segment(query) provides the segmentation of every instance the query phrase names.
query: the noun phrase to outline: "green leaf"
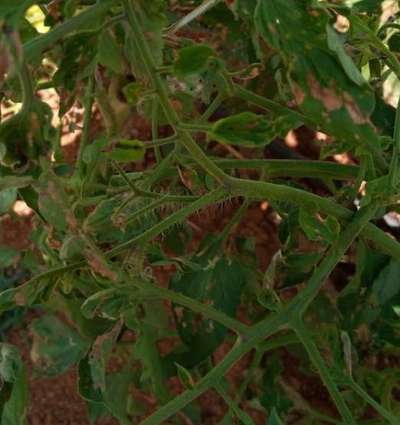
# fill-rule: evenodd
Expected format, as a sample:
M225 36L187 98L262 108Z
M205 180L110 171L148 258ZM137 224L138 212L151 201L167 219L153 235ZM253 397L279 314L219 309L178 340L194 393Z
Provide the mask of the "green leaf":
M177 369L178 376L181 382L186 389L191 389L195 386L195 382L190 372L185 368L177 363L175 363L175 365Z
M139 161L143 159L145 154L146 150L145 144L141 141L136 139L130 140L126 139L122 139L115 144L112 151L107 154L109 158L117 161L125 163L126 162Z
M92 380L88 357L84 357L79 363L78 374L78 390L80 395L86 402L88 413L89 419L91 424L95 424L98 419L102 416L108 415L109 411L105 405L103 395L99 389L95 389Z
M391 259L389 263L383 268L377 277L374 281L372 285L372 291L377 300L380 305L384 305L397 295L400 291L400 264L397 260Z
M22 361L18 350L14 346L4 343L0 343L0 378L2 383L0 393L0 403L1 425L25 425L28 405L28 384L27 380L26 369Z
M61 260L76 260L82 257L84 250L84 244L83 240L79 236L73 235L68 235L64 240L59 253Z
M33 321L31 325L31 329L33 333L33 344L31 352L31 357L36 368L45 375L52 376L60 374L64 372L79 361L86 353L89 347L89 342L78 334L74 329L60 321L57 317L51 315L47 315Z
M106 67L110 69L117 74L123 74L124 70L124 58L122 52L118 43L117 43L113 34L109 29L105 29L100 35L98 41L98 59L101 64Z
M4 246L0 246L0 269L8 267L15 263L18 257L18 251L11 247Z
M326 26L328 46L334 52L335 52L347 75L353 82L360 86L366 84L366 82L361 73L358 69L354 63L352 59L347 53L344 47L343 42L340 36L337 32L331 25L327 24Z
M278 379L283 372L284 371L282 362L277 353L273 353L268 359L263 378L262 394L260 398L261 404L269 411L275 411L276 417L278 412L285 412L292 406L292 402L287 398L286 394L278 382Z
M213 126L210 132L210 136L222 142L235 145L242 145L252 147L262 147L270 142L270 126L265 117L249 112L244 112L239 114L230 116L226 118L217 121Z
M164 306L155 300L149 303L144 303L143 308L145 315L140 323L135 324L135 331L138 332L138 339L134 347L134 356L142 363L142 369L141 380L144 382L150 382L152 390L158 400L165 401L169 398L166 383L166 375L157 345L157 340L165 336L168 325L168 319L165 313Z
M329 216L325 219L319 216L317 217L315 214L308 210L300 209L299 216L299 223L302 229L306 235L310 240L315 241L321 240L325 242L332 243L335 241L339 234L340 229L340 225L336 218Z
M140 83L135 81L127 84L122 88L122 91L127 102L135 106L138 102L139 98L143 95L144 91L143 87Z
M284 425L281 419L280 419L278 414L275 408L273 408L268 419L268 425Z
M197 44L191 46L185 47L179 50L177 59L174 64L174 73L179 77L185 77L202 72L207 68L208 61L211 56L216 55L213 49L206 45L201 44Z
M8 188L6 189L0 190L0 214L4 214L4 213L8 212L17 199L17 189L15 188Z

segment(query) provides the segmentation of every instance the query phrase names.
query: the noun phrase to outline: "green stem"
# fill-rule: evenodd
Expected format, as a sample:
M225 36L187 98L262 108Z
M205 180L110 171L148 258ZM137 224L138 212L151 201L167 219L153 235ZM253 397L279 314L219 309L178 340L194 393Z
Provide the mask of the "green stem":
M231 219L220 234L219 233L218 239L223 243L225 242L229 235L233 230L240 222L250 203L248 200L244 200L244 201L241 205L236 211Z
M396 188L399 180L400 164L399 165L400 155L400 98L399 100L396 112L395 125L393 137L394 142L392 158L389 171L389 183L391 188L394 189Z
M260 182L241 179L231 177L226 184L233 196L245 196L251 199L257 199L262 200L267 199L275 201L289 202L302 207L314 210L320 210L341 220L349 220L352 216L352 211L326 198L318 197L320 196L293 187L265 182ZM391 238L373 224L368 223L362 231L362 235L373 242L382 251L389 255L400 259L400 244L395 240Z
M79 172L82 177L84 169L83 154L84 150L88 144L89 140L90 122L91 122L93 102L94 100L94 91L95 81L94 77L90 77L88 83L84 100L84 105L83 128L79 148L77 160L76 165L78 174Z
M13 33L5 35L4 39L12 56L16 71L19 81L22 93L22 107L18 114L10 119L16 119L22 115L30 111L34 101L34 90L30 72L28 68L25 56L20 54L17 47L17 43L19 42L18 34L14 31Z
M311 303L317 295L321 287L329 275L340 261L353 242L363 229L374 216L378 208L373 206L360 210L356 213L354 218L346 227L324 256L324 258L314 271L306 286L297 299L296 303L292 302L290 308L294 314L294 321L303 315Z
M34 100L34 91L32 82L29 70L27 65L25 59L23 59L20 68L19 77L22 89L23 97L23 105L21 111L21 113L29 111L33 104Z
M162 160L155 168L151 169L148 179L148 183L149 187L151 187L164 178L167 174L171 165L172 164L179 149L179 145L176 144L173 150L166 155ZM174 175L177 173L174 169Z
M219 188L203 196L189 205L172 214L148 230L130 240L123 243L112 249L106 253L106 257L112 257L135 245L144 244L173 225L185 219L186 217L204 207L218 202L227 198L223 189Z
M209 121L208 120L220 106L224 98L224 94L220 91L215 97L206 110L201 117L200 121L201 123L205 122Z
M330 372L309 333L302 320L300 320L291 323L292 327L298 336L308 353L311 361L317 369L323 381L336 405L346 425L356 425L356 422L351 412L346 404L333 379L331 376Z
M166 404L140 423L140 425L159 425L194 400L204 392L213 387L232 366L235 363L249 351L263 340L272 334L282 329L286 322L286 317L282 314L278 313L256 325L251 328L251 336L244 339L238 338L237 342L228 354L215 367L196 383L195 387L184 392Z
M225 389L222 383L218 382L215 386L216 391L218 392L228 406L231 412L245 425L254 425L254 422L251 417L238 406L238 404L233 401Z
M223 169L261 169L265 171L265 178L285 177L314 178L342 180L347 180L357 178L359 167L354 165L346 165L328 161L308 160L265 159L220 159L216 158L214 161L216 165ZM184 163L194 163L189 157Z
M183 130L185 130L191 132L207 132L211 130L212 128L213 127L209 124L199 123L180 123L178 129Z
M353 380L351 380L350 386L354 392L355 392L363 399L375 409L378 413L392 425L399 425L399 417L394 415L382 406L377 402L359 385Z
M152 137L152 146L154 146L155 150L155 155L157 163L160 163L162 159L161 151L159 145L156 143L158 138L158 117L159 107L158 100L156 96L154 96L152 103L152 117L151 121Z
M306 413L315 419L321 421L329 423L338 424L341 422L338 420L321 413L313 408L301 395L282 378L278 378L278 382L284 390L288 396L294 403L294 409L299 410Z

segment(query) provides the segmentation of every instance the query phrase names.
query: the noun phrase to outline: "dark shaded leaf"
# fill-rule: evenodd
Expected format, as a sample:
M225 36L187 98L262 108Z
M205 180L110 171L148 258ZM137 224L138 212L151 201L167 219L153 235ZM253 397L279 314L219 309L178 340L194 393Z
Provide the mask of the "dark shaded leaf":
M377 300L380 305L382 305L388 302L395 296L400 292L400 264L397 260L392 259L381 271L373 283L372 291Z
M43 374L50 376L58 375L64 372L79 361L86 353L89 347L89 342L81 337L74 329L60 321L57 317L48 315L32 321L31 327L33 334L33 344L31 354L32 359L35 366Z
M206 256L198 260L202 268L194 270L189 269L182 273L177 273L170 282L171 288L190 297L211 305L215 308L231 316L235 316L236 310L240 302L241 293L249 276L248 270L239 262L225 257L211 259ZM226 330L223 326L184 309L176 305L175 310L180 335L183 341L190 349L190 353L175 356L174 361L187 368L192 367L210 355L223 340L226 334Z

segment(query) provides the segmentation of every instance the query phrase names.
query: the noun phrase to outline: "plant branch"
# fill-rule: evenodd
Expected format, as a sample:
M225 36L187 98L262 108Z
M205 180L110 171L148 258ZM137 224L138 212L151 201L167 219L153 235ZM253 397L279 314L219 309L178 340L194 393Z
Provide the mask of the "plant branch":
M168 300L176 304L184 306L193 311L201 314L205 317L213 320L234 331L236 334L245 336L249 334L249 326L213 308L194 299L179 293L159 286L153 285L143 282L135 282L135 286L139 289L139 292L135 292L134 297L148 297L151 299L155 299L159 298Z
M175 128L180 138L181 143L189 152L195 161L199 163L207 172L219 182L222 183L227 177L225 173L211 161L193 139L188 131L179 129L180 121L179 117L169 99L169 94L161 77L157 72L152 53L148 45L141 27L140 22L136 15L132 2L129 0L122 0L126 11L131 30L135 38L135 42L139 51L151 82L159 97L159 101L164 111L165 115L171 126Z
M336 405L346 425L357 425L355 420L331 376L330 372L309 333L301 319L292 324L293 328L307 351L312 362L317 369L323 381Z

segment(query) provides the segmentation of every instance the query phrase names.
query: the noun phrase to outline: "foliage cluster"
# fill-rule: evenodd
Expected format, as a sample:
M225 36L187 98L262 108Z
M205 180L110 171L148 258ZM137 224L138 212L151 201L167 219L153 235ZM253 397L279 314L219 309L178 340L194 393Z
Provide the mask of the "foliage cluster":
M384 101L400 77L400 18L397 1L351 0L208 0L204 2L184 0L0 0L0 75L2 111L14 111L2 119L0 127L0 214L8 214L16 200L23 200L35 213L34 249L25 251L19 261L34 276L27 282L0 292L0 311L4 313L17 307L40 308L43 314L31 324L33 337L32 358L39 371L51 377L77 366L79 391L86 403L90 422L109 414L122 424L203 423L196 399L211 388L219 393L229 408L221 423L255 424L243 405L261 411L269 425L292 423L294 411L301 412L297 424L399 424L399 370L389 362L383 369L370 364L379 357L399 359L400 246L384 219L398 210L400 179L400 122L396 109ZM28 398L26 369L15 346L0 343L1 424L26 424ZM252 203L266 200L281 219L279 234L281 248L266 271L261 273L253 240L231 235ZM265 159L265 147L303 125L326 136L320 145L321 159ZM332 399L331 411L320 410L284 381L283 351L295 358L302 375L320 379ZM240 206L221 232L196 241L187 219L197 212L236 201ZM83 108L82 122L68 129L82 131L75 163L67 162L61 144L67 114L75 104ZM246 354L251 360L240 388L233 393L225 374ZM129 121L134 116L144 120L152 131L149 140L133 136ZM133 387L149 395L158 407L152 414L130 394ZM0 267L12 266L18 254L8 247L0 247ZM53 90L60 102L57 111L42 99L43 90ZM328 278L337 267L348 270L339 289ZM218 364L212 354L223 343L232 348ZM168 285L159 285L155 270L171 270ZM184 390L176 397L167 384L177 376ZM333 155L346 153L352 162L346 165L332 161ZM159 341L175 341L167 354L159 352ZM214 146L221 145L236 156L216 156ZM115 357L125 360L118 370L109 367ZM148 166L142 171L134 164L146 158ZM319 181L319 192L313 191L309 181ZM135 335L133 341L123 338L129 330ZM93 129L100 113L101 129Z

